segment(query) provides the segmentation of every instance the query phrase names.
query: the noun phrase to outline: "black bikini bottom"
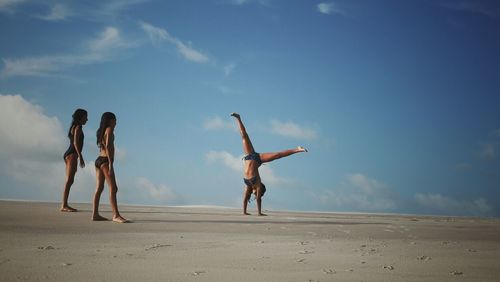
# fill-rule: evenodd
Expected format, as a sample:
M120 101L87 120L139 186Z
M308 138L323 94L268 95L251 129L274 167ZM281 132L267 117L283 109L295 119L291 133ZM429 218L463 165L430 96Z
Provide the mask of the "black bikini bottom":
M104 164L109 162L108 159L108 157L100 156L95 160L95 167L98 168L99 168Z

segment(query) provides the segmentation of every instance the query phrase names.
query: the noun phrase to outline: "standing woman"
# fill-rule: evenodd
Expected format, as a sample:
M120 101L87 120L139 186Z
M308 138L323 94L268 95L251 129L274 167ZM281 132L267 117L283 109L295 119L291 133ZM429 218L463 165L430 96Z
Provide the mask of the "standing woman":
M114 140L114 129L116 125L116 116L110 112L105 112L101 118L100 126L96 133L97 137L97 144L100 149L100 153L95 162L97 183L96 190L93 201L93 209L92 220L97 221L107 220L107 218L100 216L98 212L100 197L104 187L104 182L106 181L110 189L110 202L113 213L113 222L124 223L129 221L122 217L118 211L117 200L116 196L118 189L116 182L114 170L114 157L115 153Z
M243 214L248 215L247 210L247 205L253 192L255 194L258 212L258 216L266 216L261 211L261 199L266 190L265 185L262 183L258 169L264 163L269 162L301 152L308 152L305 148L299 146L296 148L278 152L264 153L257 153L255 151L241 119L240 115L236 113L230 114L236 119L240 132L242 138L245 164L244 171L244 176L243 180L245 184L245 187L243 203Z
M78 209L73 208L68 205L68 199L71 186L74 182L74 178L77 170L77 163L79 159L81 169L85 167L85 162L82 155L82 152L84 140L84 135L82 130L82 126L86 124L87 120L87 111L83 109L77 109L72 116L73 119L70 127L68 133L68 137L70 140L70 145L64 154L64 159L66 166L66 179L64 187L62 203L60 211L65 212L76 212Z

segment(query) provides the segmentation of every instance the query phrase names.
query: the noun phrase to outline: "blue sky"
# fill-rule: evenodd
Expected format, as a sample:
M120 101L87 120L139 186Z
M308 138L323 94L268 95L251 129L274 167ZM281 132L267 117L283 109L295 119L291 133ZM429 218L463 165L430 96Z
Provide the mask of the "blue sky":
M0 198L59 201L64 180L63 153L69 144L66 135L74 109L85 108L89 113L89 121L84 128L86 168L78 171L69 202L90 202L95 184L93 162L98 154L94 135L102 113L110 110L117 115L116 142L119 203L169 205L214 205L240 207L243 187L240 137L229 114L234 111L241 113L257 152L277 151L303 145L311 151L271 163L260 168L263 180L268 186L263 208L278 210L336 211L491 216L500 216L500 5L495 1L297 1L260 0L154 1L128 0L100 1L58 1L0 0Z

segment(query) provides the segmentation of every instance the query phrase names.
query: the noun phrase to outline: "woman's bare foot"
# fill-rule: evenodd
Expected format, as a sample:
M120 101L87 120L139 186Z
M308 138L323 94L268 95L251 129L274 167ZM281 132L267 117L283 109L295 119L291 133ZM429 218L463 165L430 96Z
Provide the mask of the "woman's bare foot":
M77 212L77 209L73 208L69 206L64 206L60 208L60 211L63 212Z
M267 214L261 213L259 213L258 216L267 216Z
M301 146L298 146L297 149L298 152L308 152L308 150Z
M94 221L107 221L108 219L99 215L95 216L93 216L92 219Z
M239 119L240 117L241 116L237 113L233 112L232 114L231 112L231 116L232 116Z
M120 216L116 216L118 217L113 217L113 222L122 223L126 223L130 222L130 221Z
M242 213L245 215L252 215L250 213L246 212Z

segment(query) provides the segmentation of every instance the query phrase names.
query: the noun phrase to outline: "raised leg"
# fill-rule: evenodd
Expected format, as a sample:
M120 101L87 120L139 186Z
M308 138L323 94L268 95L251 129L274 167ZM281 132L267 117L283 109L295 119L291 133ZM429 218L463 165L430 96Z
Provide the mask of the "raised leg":
M249 137L246 131L246 129L241 120L241 119L240 115L236 113L232 113L231 116L235 117L237 121L242 139L243 143L243 150L246 155L250 154L254 152L254 149Z
M262 162L264 163L274 161L274 160L289 156L296 153L302 152L306 152L308 151L304 148L300 146L298 148L283 151L270 153L260 153L260 157Z
M70 190L71 187L74 182L74 178L77 170L77 155L75 154L71 154L66 157L65 161L66 165L66 177L60 211L65 212L76 212L77 210L73 208L68 205L68 201Z

